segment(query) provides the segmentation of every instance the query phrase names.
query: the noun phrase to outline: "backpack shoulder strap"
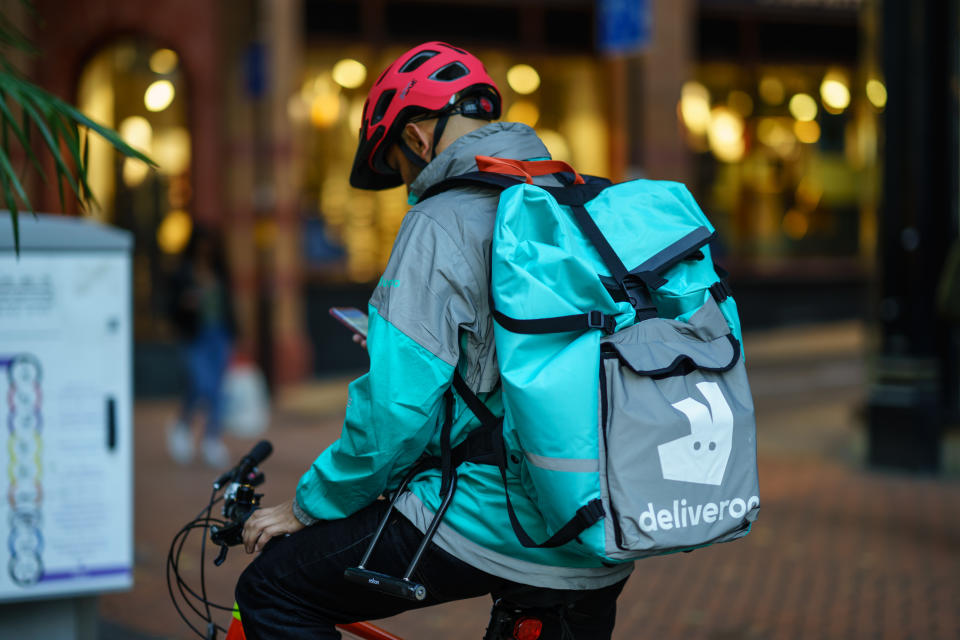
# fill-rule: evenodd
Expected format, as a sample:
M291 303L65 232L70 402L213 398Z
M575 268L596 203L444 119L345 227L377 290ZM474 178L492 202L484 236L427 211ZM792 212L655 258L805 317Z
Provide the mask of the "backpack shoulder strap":
M584 505L546 541L538 543L526 532L515 513L507 486L506 469L506 453L502 435L502 418L497 418L468 386L459 373L454 372L453 387L474 414L481 422L482 426L472 431L466 440L454 448L450 456L454 466L466 461L497 465L499 469L504 489L508 514L514 533L523 546L530 548L549 548L561 546L571 541L586 529L605 516L601 500L594 499Z
M451 177L431 186L420 196L419 201L423 201L440 193L459 187L479 186L501 191L522 182L521 179L501 174L477 171Z
M553 161L518 161L476 156L480 170L450 177L428 188L418 199L422 201L443 192L459 187L479 186L501 191L521 183L528 182L531 176L554 175L560 176L562 182L569 183L562 186L549 186L537 185L555 197L560 204L576 205L585 203L597 196L601 191L612 184L610 180L585 174L579 174L566 164ZM511 174L499 172L516 166L520 167Z

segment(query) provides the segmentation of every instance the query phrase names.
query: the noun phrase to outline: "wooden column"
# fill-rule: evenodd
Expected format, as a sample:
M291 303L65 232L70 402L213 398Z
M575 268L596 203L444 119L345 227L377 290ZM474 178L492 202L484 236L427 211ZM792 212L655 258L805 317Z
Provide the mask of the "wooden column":
M297 143L288 111L288 99L298 90L299 72L302 67L303 36L301 23L303 14L302 0L263 0L260 5L263 42L266 48L267 88L265 115L267 120L269 148L265 150L269 155L269 190L261 196L272 202L272 228L269 233L269 249L268 289L272 347L273 382L280 386L301 379L309 373L311 365L311 353L303 325L301 233L298 209L302 171L298 160Z
M646 178L667 179L686 182L690 179L690 153L686 148L678 127L676 107L683 83L691 77L694 52L693 33L696 3L692 0L652 0L652 39L642 56L642 72L639 78L632 79L640 84L643 105L629 105L628 120L639 119L640 126L635 129L634 149Z

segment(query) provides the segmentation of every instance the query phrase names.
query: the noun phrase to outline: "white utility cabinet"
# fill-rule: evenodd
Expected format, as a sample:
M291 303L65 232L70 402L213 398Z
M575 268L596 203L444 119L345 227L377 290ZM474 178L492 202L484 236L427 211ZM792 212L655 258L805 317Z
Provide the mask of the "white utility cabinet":
M89 596L133 586L133 553L131 237L129 233L79 218L25 213L20 215L20 254L15 254L9 213L0 212L0 602Z

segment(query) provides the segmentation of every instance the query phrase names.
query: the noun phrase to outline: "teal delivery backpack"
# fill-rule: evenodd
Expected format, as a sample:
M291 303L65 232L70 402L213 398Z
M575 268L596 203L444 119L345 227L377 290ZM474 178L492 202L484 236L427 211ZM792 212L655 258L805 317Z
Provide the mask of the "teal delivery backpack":
M446 180L424 196L455 187L484 185L501 190L492 247L492 304L505 414L501 423L455 375L454 387L483 424L452 452L453 465L488 447L488 462L499 465L506 489L505 433L512 433L521 446L520 479L550 534L548 540L534 540L517 520L507 491L508 510L515 534L526 547L565 545L608 564L733 540L746 534L760 511L754 408L745 368L737 308L723 277L717 275L708 244L716 232L684 185L675 182L636 180L614 185L603 179L580 176L563 163L477 157L479 172ZM559 186L536 186L530 176L553 174Z

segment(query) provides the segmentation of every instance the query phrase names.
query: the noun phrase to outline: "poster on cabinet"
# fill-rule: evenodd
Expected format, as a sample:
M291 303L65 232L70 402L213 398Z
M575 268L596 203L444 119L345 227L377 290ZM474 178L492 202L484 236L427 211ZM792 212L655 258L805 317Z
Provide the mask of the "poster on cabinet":
M54 597L122 589L132 586L133 553L132 530L132 363L129 253L118 251L47 251L22 248L19 257L0 247L0 548L0 601Z

